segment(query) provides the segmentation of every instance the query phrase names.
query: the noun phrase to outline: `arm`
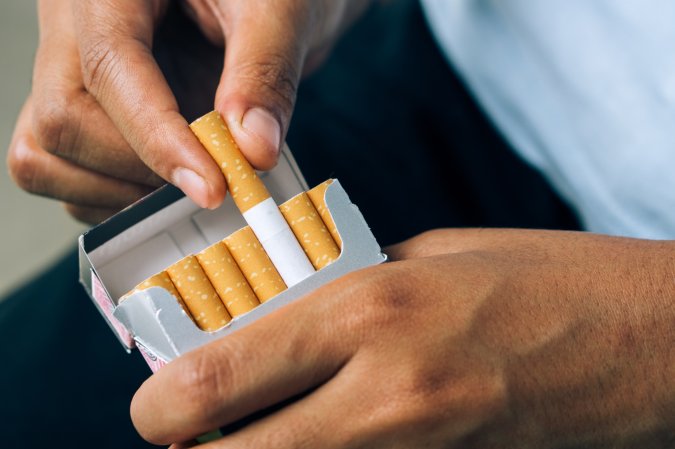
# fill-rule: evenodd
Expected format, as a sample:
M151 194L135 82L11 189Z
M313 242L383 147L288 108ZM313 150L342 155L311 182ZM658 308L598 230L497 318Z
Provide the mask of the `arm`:
M184 442L204 432L225 425L301 393L311 393L255 423L204 447L317 447L332 448L365 447L666 447L673 442L675 405L675 243L616 238L580 233L496 230L443 230L425 234L390 249L395 262L354 273L230 336L176 360L148 380L137 393L132 404L132 417L140 433L154 443Z

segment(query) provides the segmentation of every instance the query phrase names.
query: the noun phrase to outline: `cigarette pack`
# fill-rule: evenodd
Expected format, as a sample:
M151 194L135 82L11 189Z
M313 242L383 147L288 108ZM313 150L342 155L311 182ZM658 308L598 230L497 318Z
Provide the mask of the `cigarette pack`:
M153 371L180 355L236 331L279 308L352 271L384 262L386 258L357 207L352 202L336 179L325 190L325 203L343 246L337 260L247 312L236 317L224 327L212 332L200 330L170 292L158 286L134 292L119 304L119 299L141 282L189 255L196 254L246 225L245 221L230 195L217 210L201 209L171 184L163 187L80 236L79 241L80 281L111 328L127 351L139 348ZM284 146L277 167L259 175L278 205L309 189L290 151Z

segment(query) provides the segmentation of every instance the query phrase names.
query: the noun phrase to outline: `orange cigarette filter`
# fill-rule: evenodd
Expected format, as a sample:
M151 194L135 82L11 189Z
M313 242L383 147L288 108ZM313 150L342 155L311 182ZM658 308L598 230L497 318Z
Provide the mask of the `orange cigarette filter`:
M167 271L172 281L192 315L198 327L203 330L211 332L221 328L229 322L231 318L224 305L195 256L190 255L182 259L168 268Z
M168 274L164 271L161 272L150 277L139 284L131 291L122 297L119 302L123 301L136 292L145 290L154 287L160 287L168 291L177 301L188 315L191 316L189 311L184 302L180 294L171 280Z
M196 256L202 268L222 301L225 305L229 314L233 317L243 314L251 310L260 304L256 296L224 243L218 242L200 253Z
M217 163L227 180L228 188L236 205L242 213L271 197L269 192L252 167L245 158L236 144L228 128L217 111L212 111L189 124L191 129L211 156Z
M260 302L264 302L284 291L287 287L249 225L232 234L223 240L240 269Z
M280 206L280 210L315 269L320 270L334 261L340 256L340 250L326 227L317 210L305 192L302 192L289 200Z
M225 177L234 202L255 234L287 285L295 285L313 274L315 270L282 215L266 187L240 151L219 112L213 111L192 122L190 128L218 165Z
M320 216L334 240L340 249L342 248L342 241L334 222L330 212L327 207L325 201L325 195L327 187L334 181L330 179L307 191L307 194L315 207Z

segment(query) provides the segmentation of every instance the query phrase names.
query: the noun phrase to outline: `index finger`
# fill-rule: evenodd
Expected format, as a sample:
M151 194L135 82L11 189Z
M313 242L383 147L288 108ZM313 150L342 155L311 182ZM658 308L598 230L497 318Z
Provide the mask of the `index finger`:
M163 368L145 382L135 395L131 407L132 420L138 431L145 439L156 444L166 444L178 441L186 441L198 435L227 425L319 386L334 376L347 362L355 350L347 332L342 332L334 309L340 300L326 301L330 297L337 298L345 292L343 283L333 283L323 288L305 298L255 322L243 329L176 359Z
M222 202L226 190L225 181L217 166L189 129L188 124L179 112L177 103L151 52L153 31L161 11L162 3L146 0L131 2L91 1L74 2L76 24L83 75L85 86L103 108L127 141L145 163L155 172L184 191L192 200L202 207L215 207Z

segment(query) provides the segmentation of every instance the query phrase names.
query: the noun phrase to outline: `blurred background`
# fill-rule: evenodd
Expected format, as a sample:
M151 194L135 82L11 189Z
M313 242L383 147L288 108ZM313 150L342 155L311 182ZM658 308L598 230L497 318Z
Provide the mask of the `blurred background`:
M0 300L10 292L75 245L77 235L86 227L72 220L57 202L27 194L15 186L7 172L5 160L16 116L29 91L33 61L38 38L37 23L34 1L18 0L3 0L0 20L0 62L0 143L2 150L2 167L0 176Z

